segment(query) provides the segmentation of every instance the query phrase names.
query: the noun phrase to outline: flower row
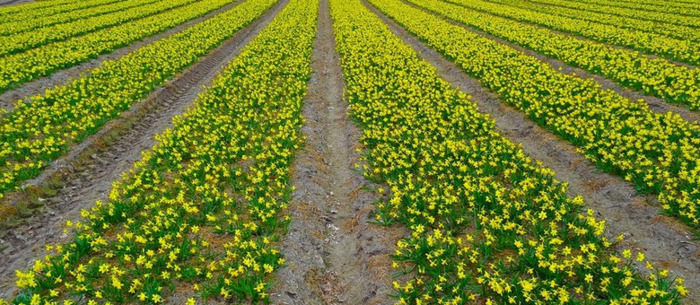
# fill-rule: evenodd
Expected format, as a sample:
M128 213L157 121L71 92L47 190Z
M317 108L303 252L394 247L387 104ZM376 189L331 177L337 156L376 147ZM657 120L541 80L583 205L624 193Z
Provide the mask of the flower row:
M601 6L604 8L612 7L632 11L646 11L654 13L691 16L696 17L700 17L700 5L697 3L687 3L674 1L662 2L663 3L652 1L615 1L615 2L600 0L584 0L583 3L587 3L592 6Z
M0 23L0 36L6 36L12 34L24 32L34 29L47 27L52 25L65 23L81 19L125 10L134 7L140 6L154 2L159 0L142 1L144 0L132 0L128 1L119 2L80 10L56 14L43 17L34 18L26 20L19 20L14 22Z
M689 40L676 39L657 34L624 28L577 19L537 12L480 0L444 0L446 1L499 16L543 26L552 29L577 35L604 43L631 48L646 53L660 56L694 65L700 64L700 45ZM696 26L700 26L700 20Z
M530 0L533 2L553 5L578 9L585 11L590 11L603 13L612 15L628 17L644 20L655 21L672 24L700 27L700 20L696 17L687 16L675 14L669 14L662 12L651 12L639 10L633 10L607 5L610 3L592 5L584 2L577 2L561 0Z
M165 12L129 22L100 31L45 45L21 53L0 57L0 93L24 83L52 73L58 70L68 68L130 44L202 16L236 0L215 0L209 1L175 0L175 4L191 3ZM172 5L163 1L163 5Z
M162 1L155 2L151 0L141 0L143 6L137 6L127 10L85 19L78 20L73 22L65 23L8 36L2 37L3 42L0 46L0 57L19 53L54 42L62 41L96 31L95 36L102 33L97 31L106 28L119 25L131 21L158 14L168 10L196 2L196 0Z
M289 222L285 212L290 195L289 172L294 153L301 143L301 107L311 73L310 60L315 31L318 1L291 0L274 21L243 50L214 80L189 111L174 120L174 127L157 136L158 144L144 153L142 159L113 186L108 201L82 211L83 221L68 224L73 227L73 241L66 245L48 246L53 253L35 263L31 270L17 272L17 284L22 290L12 304L100 304L133 303L195 304L198 299L216 299L227 302L254 302L267 299L274 272L285 263L275 243ZM248 0L232 11L239 18L250 18L251 8L269 6L270 0Z
M377 221L384 223L398 222L410 229L410 236L399 240L394 255L393 267L405 275L393 283L401 304L638 304L649 303L678 304L680 296L687 293L680 280L673 284L666 271L651 271L650 277L643 277L629 262L633 259L644 262L644 254L625 251L619 254L611 249L612 242L605 237L605 222L596 220L591 209L582 215L583 203L581 197L569 198L566 194L566 185L554 180L552 171L529 159L517 145L507 140L494 130L494 122L479 112L470 97L454 89L437 75L437 71L397 37L357 0L330 0L337 45L347 86L345 94L349 101L351 113L363 128L362 142L366 150L365 174L369 179L383 181L388 185L389 193L378 205ZM393 7L396 1L378 0L383 8Z
M0 118L0 194L15 188L24 180L35 176L53 160L62 155L75 144L99 130L104 124L132 106L157 88L231 37L240 29L259 17L265 10L274 4L274 0L243 2L236 7L172 35L139 48L117 59L106 61L83 77L45 91L43 95L33 97L29 102L19 102L13 111ZM190 19L227 4L231 0L216 0L199 2L173 12L180 19Z
M489 34L532 50L538 53L561 60L568 64L608 78L623 86L651 95L662 98L671 103L688 105L691 109L700 109L700 71L675 64L661 58L651 59L635 51L621 49L609 45L554 32L547 29L492 15L469 9L453 4L436 0L406 0L409 2L471 27L477 28Z
M696 42L700 41L700 32L694 27L633 18L577 9L552 5L514 0L498 0L498 2L507 5L553 15L558 15L575 19L581 19L597 23L607 24L619 27L647 32L660 34L665 36L683 40L690 40Z
M0 8L0 23L11 22L49 16L61 13L81 10L117 2L120 0L89 0L85 1L63 0L58 0L56 1L38 1L30 3L4 7Z
M592 79L583 79L573 75L564 74L536 58L452 24L432 14L406 4L399 0L387 0L381 3L371 0L379 8L409 31L453 61L467 73L498 94L502 101L519 109L541 126L578 147L580 152L603 170L621 175L641 192L656 194L664 209L696 229L700 229L700 126L690 123L673 113L660 114L650 110L647 104L629 100L611 90L604 89Z
M700 9L700 2L693 0L683 0L675 1L671 2L662 0L620 0L620 2L637 4L642 3L661 6L682 7L687 7L691 8Z

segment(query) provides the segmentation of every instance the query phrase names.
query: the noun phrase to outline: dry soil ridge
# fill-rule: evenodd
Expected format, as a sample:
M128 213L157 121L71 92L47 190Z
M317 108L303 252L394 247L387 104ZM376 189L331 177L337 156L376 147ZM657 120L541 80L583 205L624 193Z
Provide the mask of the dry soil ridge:
M390 257L401 231L397 228L387 228L368 223L373 204L378 198L376 193L367 189L378 187L366 180L353 166L360 156L355 149L359 147L360 129L348 119L347 104L342 95L344 84L338 56L334 49L334 35L327 0L321 0L317 33L312 60L313 72L303 110L306 123L302 130L307 139L305 147L298 154L293 167L293 183L296 189L290 204L291 223L288 234L283 240L281 250L287 262L287 266L279 271L275 288L271 295L273 304L388 304L393 303L389 296L391 292L391 264Z

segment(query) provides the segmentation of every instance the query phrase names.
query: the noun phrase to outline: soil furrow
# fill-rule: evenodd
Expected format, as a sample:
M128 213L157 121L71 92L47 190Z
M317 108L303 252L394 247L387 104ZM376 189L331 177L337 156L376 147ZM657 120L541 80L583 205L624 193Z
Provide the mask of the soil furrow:
M68 83L72 79L76 79L90 74L92 69L97 68L104 61L116 59L143 46L181 31L189 27L215 16L236 6L244 0L238 0L198 18L189 21L147 38L134 42L129 45L99 56L86 62L78 64L69 68L56 71L47 76L41 77L4 92L0 94L0 107L8 112L13 110L15 102L19 100L27 100L34 95L41 94L46 90L62 84Z
M696 276L700 271L700 247L686 226L674 219L660 214L660 209L654 205L655 197L639 195L632 185L618 177L602 172L576 151L575 147L561 140L532 122L521 112L502 103L495 93L481 86L479 81L469 76L453 63L425 45L371 5L365 2L365 5L381 18L397 36L419 53L421 57L436 68L440 76L462 91L471 95L481 111L490 115L495 120L498 131L512 141L519 143L526 154L555 171L557 180L568 182L570 196L582 195L587 204L598 213L598 217L606 220L609 237L624 234L627 238L619 246L644 251L648 260L658 267L668 269L672 275L684 278L686 287L692 292L700 291L700 278ZM699 304L700 296L692 293L687 300L692 304Z
M347 104L342 95L344 85L338 56L334 48L334 38L331 19L327 0L322 0L319 15L318 31L312 57L313 73L303 111L306 122L302 130L306 137L306 145L298 155L293 168L293 181L295 189L290 207L292 222L288 232L280 248L288 266L280 270L275 291L271 294L274 304L385 304L392 303L388 296L391 291L391 263L390 256L401 233L398 228L386 228L371 224L370 213L378 196L370 189L378 187L365 180L361 173L353 168L353 164L359 161L360 155L356 150L359 146L360 130L349 119L346 111Z
M189 68L179 77L157 90L120 117L104 126L102 130L71 150L68 155L54 162L51 167L37 178L26 183L40 187L59 181L66 183L57 188L54 195L41 199L43 207L17 227L5 231L5 235L0 237L0 267L0 298L7 297L15 293L13 270L20 268L27 268L34 260L43 256L43 245L63 242L67 236L62 232L63 224L68 220L79 220L80 210L92 206L96 200L106 200L113 181L118 180L124 172L129 170L135 161L140 160L141 152L157 144L153 136L172 126L172 118L186 111L202 90L226 64L239 54L245 45L271 21L289 0L282 0L257 20L237 33L205 58ZM26 200L27 195L17 194L12 199L17 201Z
M580 68L574 67L560 60L552 58L515 44L487 33L434 13L421 7L405 1L406 4L431 14L448 22L453 25L461 27L469 31L510 47L535 58L547 64L561 73L566 74L575 75L581 78L588 79L592 78L605 89L610 89L630 100L635 101L643 99L643 102L647 103L650 109L658 113L665 113L670 111L679 115L684 119L689 122L697 123L700 119L700 113L689 110L686 106L672 104L660 98L643 94L643 93L619 85L614 81L603 76L592 74ZM559 33L565 35L571 35L564 33Z

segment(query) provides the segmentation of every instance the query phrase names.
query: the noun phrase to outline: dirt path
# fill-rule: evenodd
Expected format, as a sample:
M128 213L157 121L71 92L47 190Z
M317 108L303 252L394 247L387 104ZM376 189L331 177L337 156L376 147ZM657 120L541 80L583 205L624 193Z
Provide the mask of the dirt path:
M288 265L278 273L278 283L271 295L273 304L386 304L393 303L388 296L391 291L391 261L389 256L393 251L396 240L401 234L400 229L383 227L369 223L373 203L377 200L376 193L365 189L377 187L364 179L361 173L352 167L360 156L355 150L359 145L360 130L347 118L347 104L342 97L343 82L337 54L335 53L331 19L327 0L321 0L318 29L312 57L313 73L303 112L307 124L301 129L307 138L305 148L299 153L295 162L292 177L296 188L290 207L292 222L288 234L282 242L281 249Z
M495 121L499 132L509 139L522 145L522 149L530 156L555 171L557 180L569 182L569 195L582 195L589 206L596 210L598 217L607 220L608 234L612 236L624 234L628 237L622 246L644 251L647 257L653 264L670 270L672 274L682 277L686 280L686 287L692 292L700 292L700 246L693 238L687 227L676 220L659 214L659 208L653 205L654 196L639 196L631 184L615 176L602 172L575 150L573 146L565 142L533 123L522 113L501 103L496 94L481 86L477 80L470 77L455 65L408 33L369 4L365 2L368 8L381 17L391 30L417 51L421 57L435 67L442 78L448 81L455 87L471 95L481 111L489 114ZM688 297L689 304L700 304L700 295L696 293Z
M116 59L143 46L176 33L230 9L245 1L239 0L234 2L200 17L189 21L147 38L134 42L127 46L115 50L109 53L101 55L96 58L69 68L56 71L51 74L20 85L19 87L0 93L0 108L10 112L14 108L14 104L17 100L30 98L32 96L43 93L45 90L61 84L65 84L71 79L79 78L83 75L89 75L92 69L99 67L102 62L108 60Z
M692 111L682 105L675 105L667 102L660 98L652 96L646 95L642 93L619 85L614 81L603 76L593 74L579 68L573 67L562 61L538 53L487 33L434 13L428 10L411 3L406 2L404 3L418 9L422 10L446 21L453 25L458 26L489 39L508 46L525 54L532 56L549 65L556 70L564 74L572 74L584 79L588 79L592 78L605 89L610 89L632 101L637 101L642 98L648 104L650 109L659 113L673 112L679 115L688 122L693 122L697 124L700 120L700 112ZM564 35L572 35L565 33L558 33ZM586 38L576 37L585 40Z
M109 123L97 134L92 136L75 148L65 157L58 160L38 178L28 182L34 185L41 185L56 179L66 181L65 185L58 189L55 195L44 199L45 206L44 211L37 212L28 219L24 225L7 230L5 236L0 237L0 298L8 297L15 292L13 270L27 267L37 258L43 256L43 246L63 241L67 236L63 235L62 230L65 221L80 219L80 210L92 206L96 200L105 200L113 182L121 177L121 173L131 168L133 163L140 159L141 151L148 149L156 144L153 136L172 126L172 117L182 113L190 106L202 89L203 85L209 84L211 80L222 67L240 53L244 46L267 25L288 1L281 0L277 4L251 25L243 29L205 58L191 67L178 78L152 94L143 102L136 105L120 118Z

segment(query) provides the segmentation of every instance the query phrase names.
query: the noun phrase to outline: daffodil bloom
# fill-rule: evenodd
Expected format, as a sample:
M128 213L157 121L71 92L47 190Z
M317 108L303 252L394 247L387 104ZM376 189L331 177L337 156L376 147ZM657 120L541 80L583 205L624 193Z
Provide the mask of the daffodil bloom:
M137 49L117 59L106 61L86 75L74 81L47 90L41 95L32 97L29 102L19 101L14 110L0 117L0 160L0 178L0 193L16 189L22 181L34 177L53 160L61 156L72 146L82 141L85 137L98 131L100 127L145 97L157 87L167 81L218 45L221 40L232 35L266 8L262 5L257 12L235 17L231 10L220 16L219 22L230 26L220 27L213 23L198 24L175 34ZM93 33L47 46L47 50L40 48L3 57L0 63L0 92L12 86L47 74L58 68L85 61L96 56L202 15L228 4L231 0L200 1L178 0L173 2L153 4L163 9L176 8L163 14L148 17L100 32Z
M657 277L645 277L627 262L616 258L605 237L605 222L595 219L593 210L582 211L585 204L581 197L567 197L566 184L556 181L553 172L527 157L520 148L497 133L493 122L479 111L469 97L439 78L435 69L398 38L358 0L330 0L336 43L346 84L345 94L350 105L351 114L363 127L364 175L386 184L391 191L388 197L377 204L379 215L402 224L411 232L397 242L393 257L396 270L409 272L405 280L393 282L400 304L417 304L426 300L439 304L492 303L535 304L607 302L634 303L642 301L640 290L648 301L679 303L671 285L656 285ZM396 0L368 0L371 4L404 27L461 64L496 65L484 55L476 60L476 56L501 49L485 39L469 36L431 14ZM506 73L501 70L498 74L488 74L488 81L505 82L501 74L512 78L516 70ZM513 96L532 97L536 91L512 92ZM609 281L611 277L630 278L629 284ZM497 59L504 65L512 65L510 56ZM518 79L529 84L534 82L523 77ZM472 60L461 60L470 54ZM433 3L429 0L415 4Z
M661 56L695 65L700 62L700 50L693 42L683 38L679 39L642 31L634 31L622 27L583 20L536 12L514 7L505 7L501 5L478 0L450 0L450 2L457 3L463 6L476 9L500 16L511 18L521 21L530 22L561 31L571 33L597 41L614 45L628 47L642 52ZM691 17L666 14L661 14L670 19L677 19L678 24L696 27L700 26L700 21ZM643 14L648 13L637 9L636 14Z
M700 73L685 66L681 66L661 58L650 59L638 52L618 48L604 43L580 39L570 35L557 33L548 29L488 14L478 10L487 7L489 12L496 12L500 15L511 16L517 12L518 16L533 14L538 22L542 22L542 14L505 6L499 6L479 0L451 0L452 3L433 0L424 1L410 0L410 2L467 25L476 27L490 34L517 44L543 54L557 58L573 66L610 78L622 86L641 91L646 94L659 97L673 103L685 104L694 109L700 109L700 89L697 84L700 79ZM579 26L580 19L576 19L575 26ZM543 15L553 19L558 17ZM675 40L682 44L688 42Z
M301 108L308 81L312 72L310 66L319 2L315 1L291 0L262 32L249 42L239 55L216 77L184 115L173 118L174 126L157 136L157 144L143 153L142 158L114 184L108 199L80 213L85 218L73 225L74 241L64 246L53 247L55 253L36 263L34 269L26 272L18 271L18 283L25 292L12 301L29 304L26 295L42 301L54 302L75 296L90 299L100 291L101 303L168 303L167 295L175 284L188 286L199 295L217 296L225 301L248 299L252 302L267 300L272 273L285 263L275 242L288 222L284 221L290 192L289 172L295 152L301 145ZM274 5L276 0L250 0L194 26L181 46L186 53L185 45L200 46L195 52L206 52L207 47L221 41ZM62 274L54 276L62 281L48 280L48 270ZM175 53L170 49L156 52ZM248 289L245 283L256 283Z

